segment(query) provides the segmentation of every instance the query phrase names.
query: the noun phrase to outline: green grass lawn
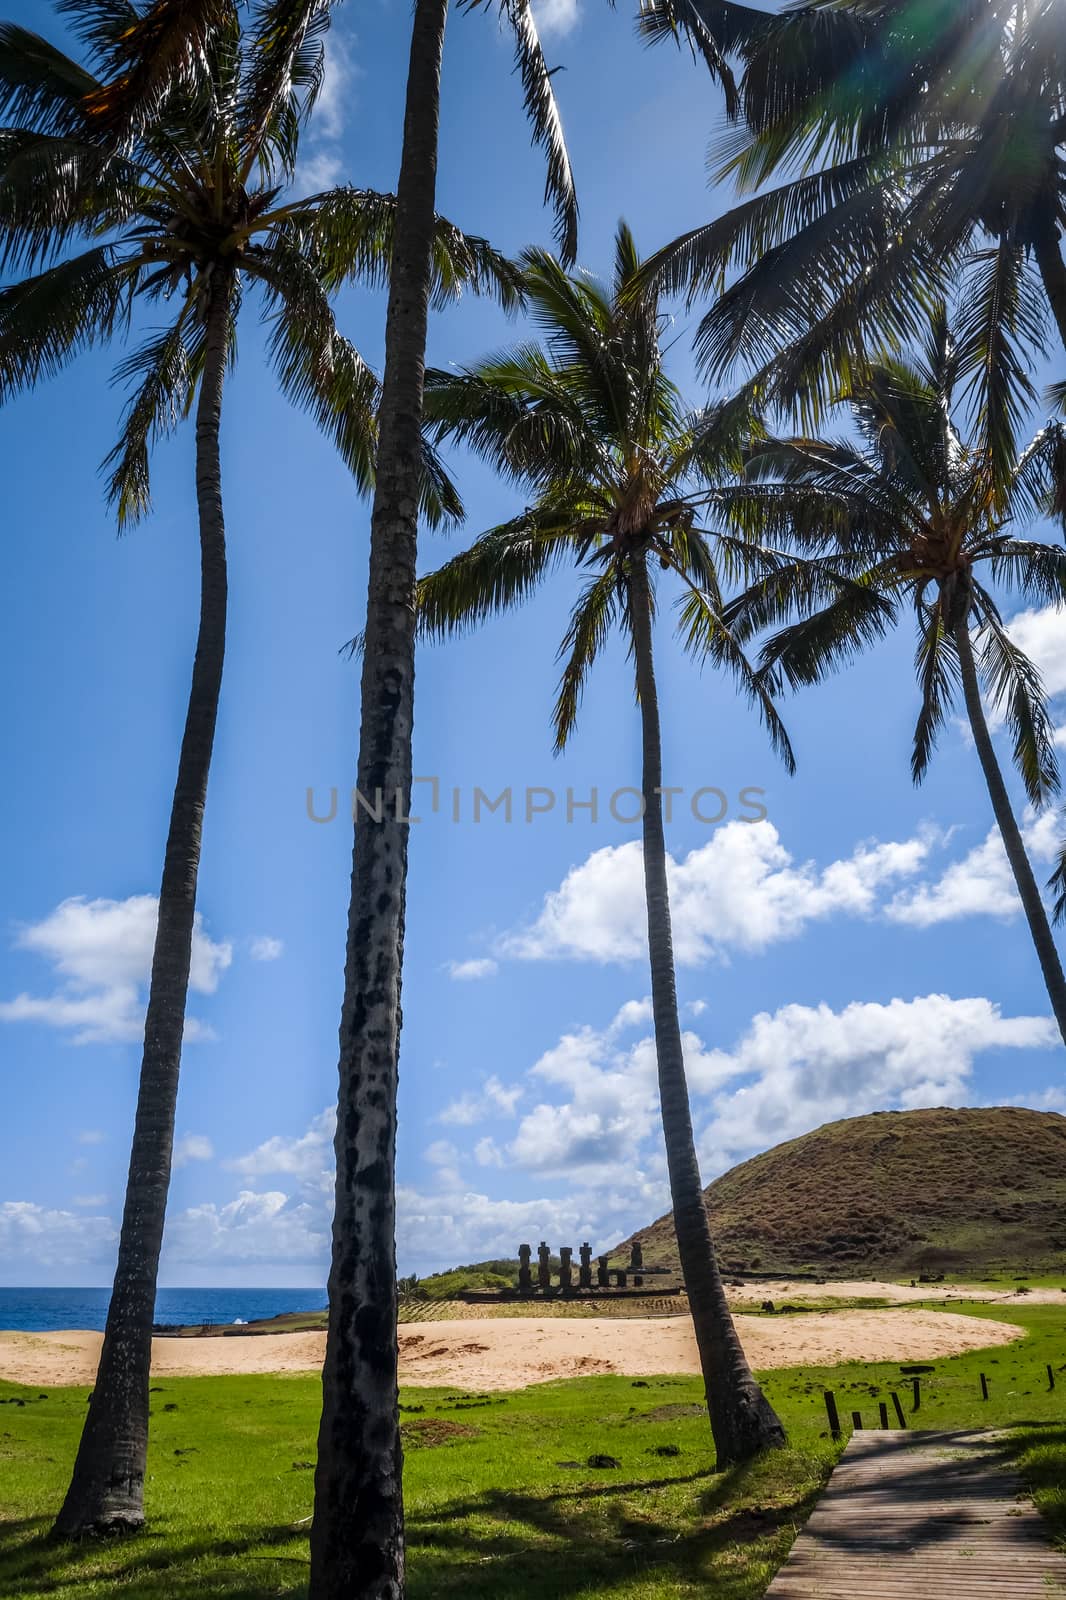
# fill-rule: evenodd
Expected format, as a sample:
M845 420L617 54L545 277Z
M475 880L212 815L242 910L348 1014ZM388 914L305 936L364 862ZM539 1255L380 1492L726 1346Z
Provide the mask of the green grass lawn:
M773 1371L765 1382L790 1431L791 1446L744 1471L716 1474L698 1379L599 1377L537 1386L504 1396L463 1396L459 1391L414 1389L403 1393L411 1600L592 1600L671 1600L713 1593L715 1600L756 1600L785 1555L839 1453L827 1436L822 1388L833 1387L843 1416L858 1408L876 1426L878 1400L897 1387L910 1414L910 1385L892 1365ZM0 1383L0 1595L23 1600L49 1593L80 1600L107 1595L127 1600L255 1600L304 1594L319 1383L309 1376L161 1380L154 1388L147 1533L129 1542L50 1548L43 1537L64 1489L85 1407L85 1389L37 1391ZM1013 1321L1029 1330L1026 1341L940 1362L923 1380L923 1427L1013 1426L1023 1469L1059 1538L1066 1537L1066 1306L977 1307L972 1314ZM587 1466L590 1455L611 1455L620 1465L602 1470ZM978 1372L990 1381L991 1399L981 1402ZM1051 1362L1059 1383L1049 1393L1044 1365Z

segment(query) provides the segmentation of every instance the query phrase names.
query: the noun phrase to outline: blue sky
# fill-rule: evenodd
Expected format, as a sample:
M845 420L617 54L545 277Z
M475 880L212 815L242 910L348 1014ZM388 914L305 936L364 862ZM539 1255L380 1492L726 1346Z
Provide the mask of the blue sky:
M694 1110L705 1175L830 1118L891 1106L1014 1102L1066 1109L1063 1058L966 734L952 726L921 791L908 780L909 735L915 711L910 635L900 633L839 679L785 705L801 771L789 781L732 685L695 671L671 643L666 607L659 640L666 780L685 789L669 831ZM561 573L527 609L419 662L415 768L442 786L436 816L425 785L412 847L399 1150L401 1268L420 1271L513 1250L521 1240L608 1245L666 1209L641 927L638 826L611 818L607 797L639 780L639 733L624 656L610 652L592 680L571 751L554 760L548 722L571 583ZM0 1048L7 1114L0 1129L0 1283L106 1283L110 1276L132 1118L152 921L196 623L196 534L188 431L158 453L153 517L117 540L96 469L113 441L121 406L105 351L4 411L3 680L8 686L8 779L0 791ZM351 839L343 808L355 767L358 674L337 650L362 625L369 517L328 445L272 391L253 311L224 407L224 470L232 591L229 651L200 875L200 915L163 1283L322 1284L327 1256L331 1124ZM638 43L627 8L548 0L541 13L582 198L582 263L604 269L622 212L646 252L729 202L706 188L705 152L721 103L687 55ZM490 13L452 16L446 59L439 209L509 251L550 237L539 158L530 150L507 45ZM304 183L394 184L410 16L404 3L338 9L325 101L305 150ZM517 335L493 308L468 301L433 322L431 360L466 362ZM1066 722L1066 637L1059 615L1035 613L1017 621ZM473 533L517 509L513 494L473 461L455 460ZM352 289L339 302L344 329L380 364L383 297ZM515 791L517 815L471 817L474 790ZM1051 815L1027 824L1041 877L1060 830ZM727 796L717 827L692 815L691 794L712 785ZM703 396L682 335L673 348L674 373L695 401ZM58 37L46 7L9 1L6 14ZM524 821L529 786L551 787L556 808ZM601 816L566 815L566 790L583 800L597 788ZM306 813L309 786L320 814L337 788L339 816L318 825ZM458 546L463 533L423 545L427 567ZM743 788L761 789L766 820L746 821Z

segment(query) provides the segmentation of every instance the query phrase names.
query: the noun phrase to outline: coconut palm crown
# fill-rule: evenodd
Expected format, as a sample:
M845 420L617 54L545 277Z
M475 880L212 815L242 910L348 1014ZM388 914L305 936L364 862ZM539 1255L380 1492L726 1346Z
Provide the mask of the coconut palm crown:
M727 666L758 705L775 746L791 766L791 749L772 700L723 621L723 578L758 565L759 553L727 530L704 527L713 488L738 466L755 420L743 400L690 411L661 363L659 302L655 291L635 294L642 266L630 231L623 223L617 232L614 282L607 288L582 272L570 277L551 253L531 248L521 258L528 306L545 342L525 344L458 373L427 372L425 413L428 431L471 448L532 498L520 515L488 531L418 587L422 634L441 637L524 601L555 567L570 561L585 578L560 653L563 669L553 716L556 750L562 750L574 730L584 681L614 626L626 623L628 565L634 556L652 559L653 566L679 582L678 631L686 650Z
M762 368L776 393L811 403L854 379L865 349L918 343L934 296L957 289L954 317L960 361L985 384L1004 462L1015 446L1011 430L1031 396L1028 362L1055 326L1066 348L1066 271L1060 238L1066 223L1066 1L943 0L822 0L769 13L724 0L642 0L642 27L650 38L679 35L716 44L704 54L726 86L730 126L718 141L713 165L715 180L736 179L743 198L731 211L673 241L650 264L668 287L711 297L696 343L709 372L724 374L736 362Z
M122 0L64 0L60 7L88 52L86 67L19 25L0 25L0 234L0 268L28 274L0 291L0 401L58 372L83 349L129 333L139 303L165 318L121 364L117 375L133 389L120 440L109 458L110 491L121 521L134 520L149 508L149 446L190 412L202 367L206 310L211 282L225 280L232 349L243 294L257 288L269 332L268 351L280 388L334 439L361 489L372 483L379 385L375 376L337 326L329 299L350 278L380 285L388 278L395 210L394 196L345 186L301 197L292 193L300 132L321 84L327 8L253 7L243 30L237 5L224 0L200 35L196 59L165 96L153 92L153 116L134 118L134 131L117 144L105 111L114 97L111 74L128 70L130 42L153 13ZM518 296L515 270L485 242L440 219L436 239L436 289L441 299L462 289L490 290L511 307ZM433 520L460 512L456 497L430 460L424 487L424 510Z
M663 809L661 732L653 653L654 577L678 584L678 634L691 655L727 667L757 704L773 741L791 768L791 747L770 696L724 621L723 576L762 570L763 555L743 539L705 525L714 487L736 467L754 421L745 401L727 402L691 413L664 369L660 344L662 320L655 293L636 293L642 263L625 224L616 233L614 281L607 288L584 274L569 275L549 253L530 249L523 258L527 301L544 342L523 345L457 374L429 374L425 416L440 438L466 443L530 496L524 512L479 536L470 549L418 583L420 629L426 636L445 635L519 603L562 563L573 564L581 583L560 652L563 667L553 718L557 750L572 734L587 674L617 625L633 660L642 734L643 862L659 1096L676 1230L720 1468L785 1442L781 1425L748 1367L732 1321L711 1239L695 1147L676 992Z
M873 364L864 381L838 396L857 424L860 439L768 438L756 445L748 461L746 484L722 490L720 502L746 536L779 546L779 562L726 607L726 622L741 643L771 630L761 650L758 677L771 693L818 682L884 636L908 612L916 623L919 702L910 766L916 783L925 776L941 730L961 695L1060 1028L1066 1040L1066 983L989 734L984 704L1004 723L1027 799L1035 808L1045 805L1060 789L1053 731L1038 670L1012 638L995 594L1012 594L1031 604L1061 604L1066 598L1066 549L1026 536L1028 525L1044 517L1066 520L1066 429L1054 419L1045 424L1005 470L981 430L966 441L954 417L960 357L942 310L931 323L924 355L906 361L884 357Z

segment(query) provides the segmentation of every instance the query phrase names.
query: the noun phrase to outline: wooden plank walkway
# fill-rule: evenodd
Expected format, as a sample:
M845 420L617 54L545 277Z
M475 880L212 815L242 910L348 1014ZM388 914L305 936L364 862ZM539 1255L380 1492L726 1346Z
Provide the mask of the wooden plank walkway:
M868 1431L854 1433L819 1502L767 1592L765 1600L1055 1600L1066 1595L1066 1556L1052 1548L1049 1531L1012 1466L1003 1436L994 1432Z

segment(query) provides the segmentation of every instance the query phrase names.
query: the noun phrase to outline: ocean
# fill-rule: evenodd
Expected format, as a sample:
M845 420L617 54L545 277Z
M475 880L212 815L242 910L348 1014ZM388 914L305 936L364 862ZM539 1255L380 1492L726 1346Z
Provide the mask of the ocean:
M284 1313L323 1309L326 1304L326 1291L309 1288L164 1288L157 1291L155 1322L165 1324L191 1324L207 1322L229 1324L254 1321ZM47 1331L70 1329L104 1329L110 1288L0 1288L0 1330Z

